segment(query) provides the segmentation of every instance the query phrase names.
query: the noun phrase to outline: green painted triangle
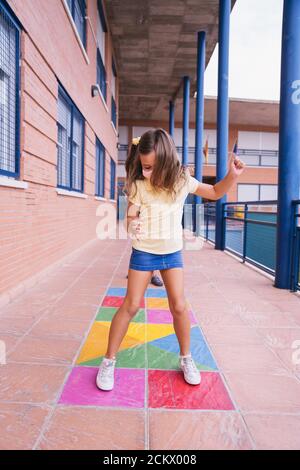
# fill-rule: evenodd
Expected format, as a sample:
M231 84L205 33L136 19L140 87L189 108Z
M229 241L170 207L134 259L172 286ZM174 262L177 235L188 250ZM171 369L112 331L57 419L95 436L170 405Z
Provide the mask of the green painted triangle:
M100 307L97 314L96 321L111 321L113 318L118 309L119 308L113 307ZM139 310L133 319L131 320L132 322L145 323L145 310L143 309L139 309Z
M142 344L137 346L123 350L119 351L117 354L117 359L116 368L146 368L146 344ZM101 363L104 356L100 356L84 362L81 362L80 365L87 366L99 366Z
M176 370L179 370L179 358L178 354L171 352L165 350L151 344L147 344L147 368L150 369ZM213 369L203 364L201 364L195 361L196 366L200 370L204 370L213 371Z

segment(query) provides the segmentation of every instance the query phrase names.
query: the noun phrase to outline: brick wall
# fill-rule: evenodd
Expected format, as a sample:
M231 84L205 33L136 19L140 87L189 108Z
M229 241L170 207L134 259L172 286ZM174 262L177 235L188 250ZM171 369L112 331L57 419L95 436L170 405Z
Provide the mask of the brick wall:
M96 214L97 207L104 202L95 199L95 146L96 136L100 139L106 150L105 196L110 203L110 156L117 162L116 133L111 124L111 90L107 88L107 110L99 96L91 98L91 85L96 83L96 44L89 24L87 21L87 59L80 47L62 0L10 0L9 4L24 28L21 34L21 145L20 180L28 182L28 189L23 189L0 186L0 211L1 215L0 234L1 243L0 248L0 294L8 291L79 247L96 237L96 226L99 220ZM84 191L88 198L65 196L57 193L57 149L57 111L58 81L60 81L85 118ZM106 45L106 70L108 83L110 84L112 56L112 42L108 31ZM97 0L87 0L87 13L96 34Z

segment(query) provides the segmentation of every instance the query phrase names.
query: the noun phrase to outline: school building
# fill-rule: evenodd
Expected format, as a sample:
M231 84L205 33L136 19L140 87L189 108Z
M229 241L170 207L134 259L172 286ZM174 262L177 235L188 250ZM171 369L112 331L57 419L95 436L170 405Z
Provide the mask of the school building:
M236 142L238 147L238 156L245 162L247 166L237 183L232 188L227 195L227 201L246 201L277 200L278 164L278 142L279 102L239 99L229 99L229 151L232 151ZM139 136L149 128L162 127L168 130L168 108L166 107L163 115L160 109L152 116L151 121L128 120L119 122L119 147L117 175L120 195L124 183L125 175L124 163L128 150L128 145L133 137ZM204 149L207 142L208 148L208 154L207 163L203 155L203 183L216 184L216 143L217 101L216 97L205 97L204 110L205 121L203 137ZM192 174L194 174L195 148L195 100L191 96L190 109L189 143L188 162ZM174 140L179 156L182 156L182 99L176 102Z
M99 221L99 206L108 205L117 210L117 196L124 182L124 162L132 136L139 136L147 129L160 126L169 129L169 99L175 102L175 123L174 138L180 157L182 150L182 111L183 103L182 76L191 76L189 147L189 162L193 174L194 147L197 33L201 29L206 30L206 65L218 41L218 0L202 3L189 0L185 2L151 0L147 2L109 2L97 0L23 0L0 0L0 240L0 294L4 303L23 289L26 283L35 282L39 274L97 237L96 228ZM249 165L237 184L228 195L228 200L276 198L278 144L277 121L278 103L268 103L230 100L230 151L237 137L240 156ZM203 181L213 184L215 180L216 138L216 99L207 97L205 101L205 119L204 142L208 139L209 152L208 163L204 163Z

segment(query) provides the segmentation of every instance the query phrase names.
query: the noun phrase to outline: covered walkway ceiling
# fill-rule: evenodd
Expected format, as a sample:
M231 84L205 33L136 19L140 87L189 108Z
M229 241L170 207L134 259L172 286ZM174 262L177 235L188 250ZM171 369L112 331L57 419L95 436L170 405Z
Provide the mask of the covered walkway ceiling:
M244 126L279 128L279 101L262 100L248 99L230 98L229 103L229 118L231 126L237 126L239 127ZM215 97L206 96L204 108L205 114L205 123L215 124L217 120L217 98ZM191 100L191 121L194 122L195 110L195 100ZM181 118L180 114L175 114L176 120ZM179 105L177 106L182 110L182 99Z
M168 104L171 99L182 96L182 79L183 75L189 75L191 80L191 98L196 90L197 43L197 32L203 30L207 32L206 43L206 64L208 63L218 39L218 10L219 0L106 0L105 5L113 42L119 81L119 119L123 122L130 119L150 120L158 118L168 120ZM231 0L233 8L235 0Z

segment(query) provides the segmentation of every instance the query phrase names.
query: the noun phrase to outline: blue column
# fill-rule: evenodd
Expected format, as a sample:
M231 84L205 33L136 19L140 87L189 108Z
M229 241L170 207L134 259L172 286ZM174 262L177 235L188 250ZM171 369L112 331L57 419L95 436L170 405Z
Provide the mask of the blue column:
M204 83L205 61L205 40L206 36L205 32L198 32L197 66L197 92L196 103L195 126L195 178L202 182L203 147L203 139L204 117ZM201 196L195 196L195 203L201 203L202 201Z
M189 108L190 86L190 80L188 76L184 76L183 89L183 122L182 145L182 149L183 147L182 156L182 164L187 166L188 162L188 157L189 135Z
M299 199L300 169L300 4L299 0L284 0L282 31L281 72L280 106L279 129L279 159L278 182L278 206L277 229L276 264L275 286L281 288L289 288L291 255L292 225L292 209L291 200Z
M195 178L202 182L203 174L202 170L203 160L203 140L204 118L204 75L205 71L206 41L206 33L203 31L198 32L197 53L197 90L196 102L195 125ZM194 214L194 225L197 236L200 232L200 206L198 205L202 203L202 197L196 195L194 198L195 205Z
M169 133L173 138L174 140L174 129L175 125L174 120L174 102L170 101L169 102Z
M224 178L227 172L228 164L228 139L229 117L228 88L229 51L229 38L230 20L231 0L220 0L219 5L219 37L218 41L219 45L218 56L218 88L217 111L217 156L216 179L217 182ZM222 203L227 201L225 195L216 202L216 222L215 245L215 249L224 249L222 212Z

